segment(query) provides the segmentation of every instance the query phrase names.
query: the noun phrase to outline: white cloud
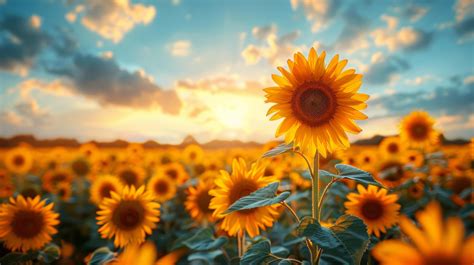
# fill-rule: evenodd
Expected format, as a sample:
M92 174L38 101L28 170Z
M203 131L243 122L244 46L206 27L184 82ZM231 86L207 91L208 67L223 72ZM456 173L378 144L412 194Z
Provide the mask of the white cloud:
M474 75L470 75L464 78L463 83L467 85L469 84L473 84L474 82Z
M75 22L78 16L82 16L81 23L88 29L98 34L104 38L108 39L116 43L121 41L125 34L134 28L138 24L142 24L147 25L153 20L156 14L156 10L154 6L151 5L147 6L140 4L133 4L126 0L117 1L113 0L86 0L85 4L76 6L74 10L66 14L66 18L70 23Z
M429 75L418 76L412 79L408 79L404 82L407 84L413 86L419 86L424 84L427 82L438 79L433 76L428 74Z
M182 57L188 56L190 53L191 47L192 45L190 41L188 40L178 40L170 45L170 49L171 53L173 56Z
M297 10L300 5L301 5L303 9L306 16L307 20L312 22L312 31L317 32L327 27L331 21L335 16L340 6L341 1L335 0L320 0L316 1L312 0L289 0L293 10Z
M470 0L458 0L454 7L455 13L455 17L457 22L463 21L463 20L469 16L472 16L474 13L474 1Z

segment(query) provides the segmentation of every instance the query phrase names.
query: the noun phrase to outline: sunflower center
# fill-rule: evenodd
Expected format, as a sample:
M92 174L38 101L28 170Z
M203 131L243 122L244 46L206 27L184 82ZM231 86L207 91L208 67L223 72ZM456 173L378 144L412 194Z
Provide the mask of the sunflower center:
M335 112L336 108L335 96L331 90L331 89L319 83L306 83L299 87L297 89L291 101L293 111L298 120L304 124L310 126L318 126L331 120Z
M161 159L161 164L166 164L171 163L171 161L170 157L167 156L163 156Z
M169 187L168 182L167 182L163 180L159 180L155 183L154 187L154 191L158 194L165 194L169 191Z
M390 181L397 181L403 178L404 174L404 172L401 164L397 162L388 162L380 168L380 176L383 180Z
M422 123L414 123L411 128L410 133L413 138L417 140L425 140L428 134L428 128L426 124Z
M137 201L122 201L119 205L115 210L113 214L112 219L113 223L119 228L123 230L132 230L139 226L142 222L145 214L145 210L141 204Z
M211 213L214 211L211 209L209 209L209 205L212 198L209 194L208 195L209 190L204 190L197 194L197 205L199 209L202 213Z
M138 177L136 173L132 170L131 170L128 169L121 172L120 177L124 183L125 182L128 185L136 185Z
M372 200L372 199L364 202L361 207L361 212L363 216L367 219L372 220L376 220L382 216L383 214L383 205L377 200Z
M14 155L13 162L15 166L22 166L25 162L25 160L23 156L21 155L16 155L15 157Z
M100 197L103 198L110 198L111 196L111 192L114 191L115 191L115 189L113 185L109 183L103 183L99 191Z
M39 212L32 211L28 210L21 210L16 212L14 216L11 224L13 233L19 237L28 239L36 237L42 230L44 224L43 215Z
M235 202L241 198L246 196L259 189L258 185L254 181L246 179L245 179L238 182L240 183L235 183L233 187L231 188L229 196L229 205L231 205ZM249 210L244 210L238 212L245 214L251 213L256 209L247 209Z
M264 176L273 176L274 174L274 170L272 168L268 167L266 167L264 172Z
M468 177L462 176L460 177L456 177L452 180L451 185L452 190L457 194L460 194L461 192L469 187L471 187L472 183L471 179Z
M62 173L57 173L59 174L55 174L52 178L51 182L55 185L59 183L67 180L67 176L66 175Z
M177 170L173 169L168 169L166 172L166 173L171 179L176 180L178 176L178 174Z
M76 174L80 176L84 176L88 174L90 169L88 164L85 160L81 159L78 159L73 162L71 166L73 170Z
M371 162L371 158L367 156L365 157L363 158L365 159L363 159L365 163L370 163Z
M392 154L398 153L399 149L399 148L398 144L394 143L390 143L387 147L388 152Z
M196 152L191 152L189 155L189 156L191 160L195 160L197 157L197 156Z

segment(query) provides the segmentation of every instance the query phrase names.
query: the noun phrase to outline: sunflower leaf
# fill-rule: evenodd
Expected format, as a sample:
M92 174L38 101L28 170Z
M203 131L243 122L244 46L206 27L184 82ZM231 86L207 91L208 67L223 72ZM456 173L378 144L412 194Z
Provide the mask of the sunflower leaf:
M228 238L223 236L220 237L216 239L213 235L211 229L207 228L206 229L202 229L198 231L195 235L188 239L183 242L184 245L189 248L193 250L200 251L205 251L219 248L226 244L228 242Z
M356 265L360 264L363 255L366 250L369 243L369 238L366 226L361 219L350 215L344 215L339 217L334 225L328 228L322 226L317 222L315 222L306 226L301 235L306 237L323 249L323 253L321 257L321 264L339 264Z
M277 195L276 194L279 184L278 182L274 182L248 195L241 198L233 203L223 214L227 214L231 213L235 211L251 209L276 204L282 202L290 196L290 192L286 191L281 193Z
M38 259L48 264L49 264L55 261L55 260L59 259L60 255L61 252L59 247L57 245L53 244L48 244L47 246L42 249L39 253Z
M104 264L116 258L116 253L112 252L108 247L102 247L98 249L97 249L92 253L90 261L86 264L89 265L99 265Z
M288 144L283 143L279 145L263 154L262 158L263 157L272 157L288 152L293 150L293 143L290 143Z
M288 249L279 246L271 247L270 241L267 239L265 239L253 244L245 253L240 262L241 265L248 264L265 264L271 261L275 261L276 257L279 257L282 261L287 257L289 253ZM269 255L272 254L272 256Z
M369 184L374 185L379 187L383 187L380 183L376 181L370 173L352 166L343 164L338 164L334 166L337 170L339 174L333 174L329 172L322 170L319 171L322 176L329 176L337 178L348 179L354 180L361 183L368 185Z

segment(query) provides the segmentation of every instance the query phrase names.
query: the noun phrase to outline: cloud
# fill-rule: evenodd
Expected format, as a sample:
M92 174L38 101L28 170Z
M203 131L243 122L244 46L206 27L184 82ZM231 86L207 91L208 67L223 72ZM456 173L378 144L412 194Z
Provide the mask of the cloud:
M463 81L463 82L465 85L469 85L474 84L474 75L470 75L466 77L465 77Z
M48 71L53 74L64 77L69 81L68 87L72 89L74 93L81 94L98 102L102 105L112 105L136 108L147 109L154 107L160 107L165 113L178 114L181 106L181 101L173 90L164 90L155 84L151 77L147 76L143 70L129 71L120 67L115 60L92 55L78 54L74 57L72 64L68 66L59 68L49 67Z
M147 6L140 4L133 4L126 0L119 1L113 0L86 0L84 5L77 5L74 10L66 14L66 19L70 22L75 22L78 16L82 16L81 23L89 30L98 34L104 38L112 41L116 43L120 42L126 33L133 29L138 24L142 24L147 25L153 20L156 14L156 10L154 6Z
M190 53L190 51L192 44L189 40L178 40L170 45L170 51L173 56L182 57L188 56Z
M5 36L4 38L0 38L0 70L14 73L25 76L33 65L40 52L51 42L50 37L40 29L41 20L38 16L33 16L28 19L14 15L7 15L0 20L0 36Z
M439 80L439 78L437 78L431 75L427 74L428 75L418 76L412 79L408 79L404 82L407 84L413 86L419 86L424 84L430 81L435 80Z
M246 80L240 76L236 74L218 74L210 76L197 80L193 80L187 79L183 80L179 80L175 82L175 88L179 89L194 90L209 91L207 92L218 93L226 92L238 94L262 95L262 89L270 85L270 80Z
M455 24L454 27L455 31L460 38L461 43L462 42L467 41L474 39L474 16L465 19Z
M5 124L10 126L0 126L3 128L0 133L5 134L10 134L12 130L16 130L24 128L37 128L42 126L46 124L50 118L49 112L39 106L35 100L31 98L27 99L23 99L16 103L11 110L0 111L0 123Z
M402 18L409 19L412 23L416 22L422 18L427 14L429 9L425 7L419 6L413 4L409 4L402 7L396 8L396 12L400 14Z
M387 47L389 51L393 52L400 49L404 51L413 51L421 49L427 47L431 43L433 36L433 32L428 32L408 26L398 29L398 19L395 17L386 15L382 15L381 19L387 23L387 28L378 28L373 31L371 35L374 40L376 46L381 47Z
M471 16L473 16L474 12L474 2L471 0L458 0L455 4L454 8L455 12L455 18L457 22L458 22L462 21Z
M293 10L297 10L300 5L301 5L303 9L306 16L307 20L312 22L312 31L317 32L327 27L332 20L336 15L341 5L341 0L320 0L316 1L310 0L290 0L291 5Z
M362 16L357 12L356 8L350 7L345 12L343 17L344 25L339 35L334 44L329 46L328 48L336 50L344 50L348 52L348 53L352 53L358 50L368 48L370 45L366 37L366 33L370 30L370 22L367 18Z
M380 85L388 83L395 79L399 73L408 70L410 67L409 63L403 59L396 56L384 56L380 51L372 56L372 63L368 67L366 71L364 76L364 80L371 84Z
M250 65L258 63L260 60L265 59L272 65L281 65L285 63L287 59L292 57L294 53L299 51L303 52L309 49L306 45L297 45L293 43L299 38L301 33L298 31L294 31L278 37L278 30L276 26L265 26L263 27L253 27L252 33L259 44L250 44L245 47L241 53L242 58L244 58L245 62Z

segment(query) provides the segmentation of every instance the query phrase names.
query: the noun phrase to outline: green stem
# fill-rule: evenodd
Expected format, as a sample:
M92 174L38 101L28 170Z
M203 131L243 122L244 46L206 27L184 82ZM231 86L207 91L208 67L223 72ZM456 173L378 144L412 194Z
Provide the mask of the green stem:
M320 198L319 183L320 185L319 174L319 152L316 150L314 157L312 183L312 218L318 221L319 224L320 218L320 209L319 204ZM319 258L318 254L320 250L316 244L312 244L314 245L313 255L316 255L316 257L312 257L313 264L318 264L319 262Z

